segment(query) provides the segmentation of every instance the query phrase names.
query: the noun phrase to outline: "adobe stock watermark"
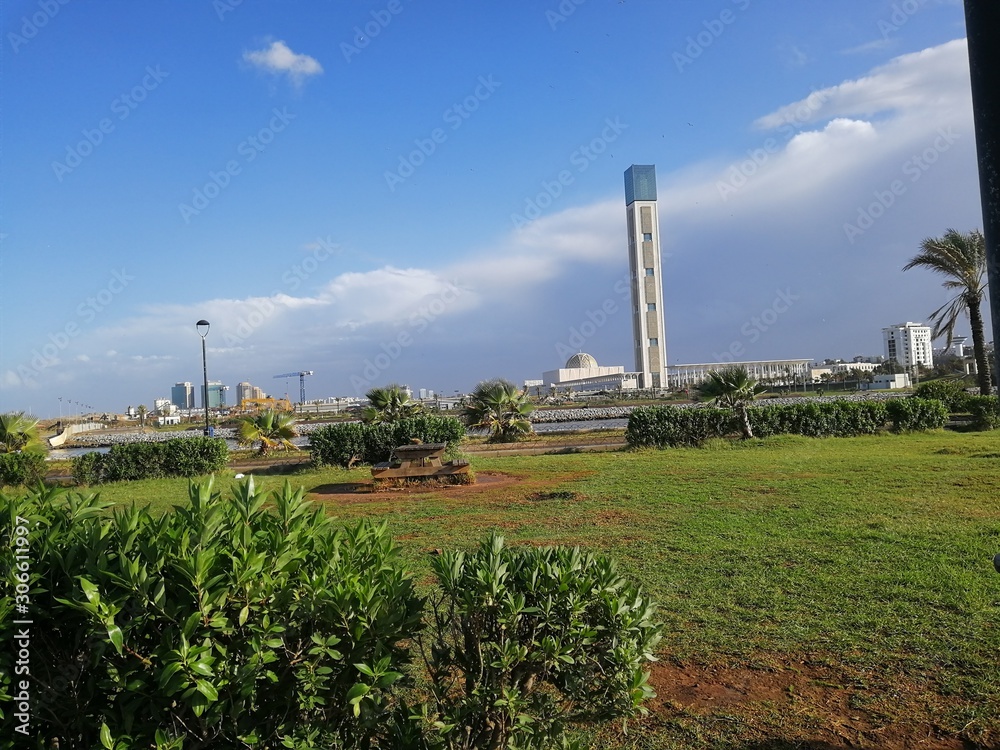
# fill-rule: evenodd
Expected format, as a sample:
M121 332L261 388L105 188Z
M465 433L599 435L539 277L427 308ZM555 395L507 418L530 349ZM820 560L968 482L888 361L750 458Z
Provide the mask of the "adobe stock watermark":
M381 34L404 9L401 0L390 0L383 9L370 10L371 19L360 25L356 25L353 29L354 34L353 43L342 42L339 47L347 63L351 63L353 57L360 54L371 42L375 38Z
M767 139L758 148L746 150L747 158L733 163L729 166L727 179L717 181L716 186L721 198L725 201L744 186L763 169L773 156L780 152L783 144L792 139L798 132L799 127L807 123L828 99L830 94L822 91L812 93L797 106L795 110L778 129L783 141L773 137Z
M15 523L11 540L15 560L11 572L11 578L15 581L14 590L14 608L17 618L11 623L16 627L13 633L14 657L14 677L10 685L13 693L14 731L25 736L29 735L32 712L31 643L31 610L30 593L32 576L31 571L31 555L29 531L30 520L19 515L12 519Z
M776 290L774 301L758 315L753 316L741 326L740 331L742 338L734 339L723 353L713 353L714 361L719 363L739 361L746 353L745 339L747 344L751 345L757 342L765 332L769 330L778 322L779 318L789 310L800 297L788 288Z
M27 44L39 34L40 30L46 27L49 23L60 11L62 7L68 4L71 0L40 0L37 4L38 9L30 15L22 16L20 29L20 33L8 32L8 39L15 54L19 52L20 48Z
M193 189L190 203L178 203L178 209L185 224L189 224L192 218L197 216L230 185L232 179L240 174L244 166L254 161L274 140L276 135L284 131L297 116L288 112L286 107L272 109L272 116L268 124L253 134L241 141L236 150L241 159L231 159L218 171L209 171L207 181L202 185Z
M106 137L115 131L117 122L109 116L100 120L94 128L87 128L80 132L83 138L74 145L67 145L64 161L53 161L51 165L55 176L60 183L77 168L104 142ZM132 87L130 91L123 93L112 100L109 106L111 112L119 122L124 121L170 74L161 70L160 65L154 67L146 66L145 74L139 83Z
M577 325L570 327L565 338L554 345L557 359L564 361L583 349L585 344L602 328L606 325L610 318L617 314L623 307L627 308L631 298L630 276L627 274L615 282L612 289L616 296L608 296L595 308L586 310L584 317Z
M555 31L559 24L566 22L576 11L578 7L584 4L587 0L562 0L555 8L546 11L545 16L551 30Z
M48 342L40 347L32 350L29 364L22 364L17 367L17 373L22 382L33 382L46 369L53 366L59 362L59 354L69 347L72 340L79 336L83 331L82 325L93 322L99 314L112 305L116 296L122 293L137 278L130 275L124 269L111 271L111 277L105 286L95 294L87 297L76 307L76 319L70 320L61 329L47 334Z
M445 110L442 116L443 122L449 126L448 130L441 127L434 128L426 138L414 139L415 149L404 155L400 155L397 168L393 171L385 170L384 177L390 192L394 192L397 186L403 183L415 173L417 169L447 141L451 132L457 131L502 84L491 76L479 76L475 89L460 102L454 104Z
M889 18L879 20L878 27L883 40L888 40L891 34L898 32L910 19L914 15L926 4L927 0L903 0L900 2L894 3L891 7L892 12Z
M674 51L672 58L679 72L684 72L685 68L693 64L710 47L721 37L727 28L737 20L738 16L731 8L724 8L716 18L708 19L702 22L703 29L694 35L686 38L687 43L683 52ZM749 8L751 0L729 0L741 13Z
M551 206L562 194L565 189L575 181L577 174L581 174L609 148L629 126L621 122L619 117L605 119L605 126L599 135L589 142L578 147L568 157L569 165L576 170L562 169L550 179L543 180L540 184L542 190L531 197L525 199L523 213L512 213L510 219L515 229L520 229L541 216L543 211Z
M245 0L213 0L212 4L218 19L221 22L225 20L226 14L232 12L242 4Z
M237 318L234 330L226 329L223 333L224 346L231 347L241 345L275 313L277 309L271 299L284 292L295 291L309 278L318 271L322 264L333 256L341 253L341 246L329 237L318 237L311 245L311 251L304 259L294 264L282 273L281 278L284 288L274 290L269 297L249 299L248 303L253 309Z
M406 329L400 330L394 338L380 344L380 352L373 356L364 359L362 373L352 375L350 381L358 397L381 381L384 374L417 339L461 297L462 291L455 279L446 283L445 288L428 303L423 305L409 316Z
M852 244L878 221L907 191L909 186L919 181L922 177L958 139L959 135L950 127L937 130L938 134L932 144L903 163L901 170L903 176L909 178L908 184L901 179L895 179L883 190L876 190L873 194L874 200L866 205L857 207L857 219L853 222L844 222L843 228L848 241Z

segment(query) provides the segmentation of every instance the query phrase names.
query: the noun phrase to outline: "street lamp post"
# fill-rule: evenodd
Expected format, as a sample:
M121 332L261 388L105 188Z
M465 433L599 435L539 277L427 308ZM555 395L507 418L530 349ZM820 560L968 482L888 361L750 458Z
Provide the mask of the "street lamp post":
M202 319L197 322L196 329L202 340L203 370L203 378L204 384L203 397L205 416L205 422L204 435L208 436L210 432L208 393L206 346L205 340L210 328L210 323L206 320Z

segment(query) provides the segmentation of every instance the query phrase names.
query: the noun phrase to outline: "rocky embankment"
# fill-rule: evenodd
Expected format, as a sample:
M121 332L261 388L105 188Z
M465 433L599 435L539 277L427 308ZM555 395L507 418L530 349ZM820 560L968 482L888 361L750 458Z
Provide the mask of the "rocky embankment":
M160 442L176 438L199 437L203 435L202 429L181 431L163 432L150 431L146 432L133 431L127 432L98 431L74 435L65 446L81 447L110 446L118 444L150 442ZM531 421L537 424L579 422L627 418L634 406L604 406L579 408L538 410L531 415ZM907 394L899 393L875 392L830 396L802 396L769 399L757 403L764 405L781 405L797 403L841 400L854 401L883 400L900 397ZM307 435L326 424L307 422L296 425L300 435ZM236 430L232 428L216 428L215 436L230 439L236 439ZM676 404L677 408L698 408L705 405L698 403Z

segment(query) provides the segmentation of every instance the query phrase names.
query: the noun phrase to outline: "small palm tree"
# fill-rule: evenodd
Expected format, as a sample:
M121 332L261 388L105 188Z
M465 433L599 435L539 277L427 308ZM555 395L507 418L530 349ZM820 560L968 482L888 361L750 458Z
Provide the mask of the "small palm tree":
M9 412L0 414L0 453L16 453L39 446L38 421L35 417L28 415L24 412Z
M366 393L366 397L371 404L362 411L362 421L369 423L390 423L419 414L423 411L423 405L417 401L412 401L404 389L398 384L390 384L386 386L373 388Z
M753 437L747 406L763 390L756 380L751 378L746 368L742 366L734 366L709 372L707 379L695 387L696 395L702 400L711 401L720 406L734 410L742 422L743 438L748 439Z
M137 408L137 414L140 420L140 430L144 431L145 422L145 418L148 412L147 408L144 404L140 404Z
M963 311L969 317L973 341L978 380L981 395L991 395L991 380L989 362L986 352L986 345L981 307L985 289L986 259L985 238L978 229L965 234L953 229L948 229L942 238L925 238L921 244L921 251L904 266L903 271L916 267L922 267L943 275L946 279L941 283L946 290L957 290L956 296L930 314L929 319L933 326L932 337L937 338L945 334L950 347L955 326Z
M288 412L278 411L267 409L255 415L246 417L240 420L237 443L242 446L252 446L257 443L259 455L265 456L272 450L299 450L290 440L297 435L294 415Z
M510 442L533 430L528 418L534 407L528 399L526 394L522 392L512 382L502 379L494 379L479 383L473 391L463 411L463 415L471 427L489 429L489 442Z

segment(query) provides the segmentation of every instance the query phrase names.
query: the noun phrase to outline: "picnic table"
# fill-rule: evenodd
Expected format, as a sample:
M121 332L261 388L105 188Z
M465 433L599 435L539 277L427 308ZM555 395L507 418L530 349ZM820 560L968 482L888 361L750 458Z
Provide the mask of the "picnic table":
M432 477L469 473L470 469L468 461L461 460L443 461L443 457L447 447L447 443L421 443L401 446L393 450L393 458L389 461L376 464L372 467L372 475L374 479L395 478L409 478Z

